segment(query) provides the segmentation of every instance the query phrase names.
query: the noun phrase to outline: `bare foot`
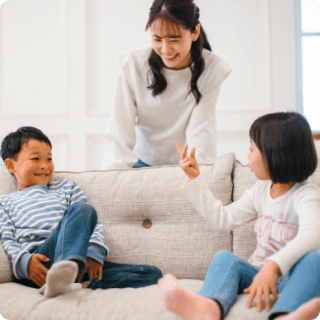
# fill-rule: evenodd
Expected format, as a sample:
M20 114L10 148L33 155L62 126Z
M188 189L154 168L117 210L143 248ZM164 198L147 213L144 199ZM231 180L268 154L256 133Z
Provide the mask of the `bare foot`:
M221 315L220 307L217 302L209 298L204 297L190 292L183 288L182 287L174 276L169 273L162 278L158 281L159 287L159 291L160 299L168 310L184 320L219 320Z
M315 298L304 304L294 312L284 316L279 317L275 318L278 320L311 320L318 319L317 317L319 316L320 310L320 298Z

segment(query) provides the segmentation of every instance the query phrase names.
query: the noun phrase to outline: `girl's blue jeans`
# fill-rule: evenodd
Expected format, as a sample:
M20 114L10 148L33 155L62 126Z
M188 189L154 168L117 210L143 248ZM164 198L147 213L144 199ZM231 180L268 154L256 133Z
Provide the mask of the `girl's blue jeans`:
M89 241L97 222L97 214L94 208L90 205L86 203L76 203L69 206L60 222L43 244L31 253L39 253L48 257L50 261L44 264L48 269L56 262L63 260L76 260L79 265L79 275L85 271ZM162 277L161 271L156 267L145 265L138 265L120 264L104 261L103 270L103 277L100 281L98 277L90 279L88 287L93 289L102 288L102 289L131 287L136 288L156 284L158 279ZM35 287L36 285L27 281L17 281L20 283ZM87 279L85 274L83 281Z
M253 281L254 276L259 272L260 268L252 265L245 260L225 250L221 250L215 255L210 265L205 278L203 287L199 293L201 295L216 300L220 305L222 309L222 318L226 315L236 298L237 294L243 293L244 289L250 286ZM287 274L277 280L277 292L281 294L277 301L273 306L268 315L270 320L281 314L290 313L294 311L304 303L320 295L320 254L316 251L312 251L298 261Z

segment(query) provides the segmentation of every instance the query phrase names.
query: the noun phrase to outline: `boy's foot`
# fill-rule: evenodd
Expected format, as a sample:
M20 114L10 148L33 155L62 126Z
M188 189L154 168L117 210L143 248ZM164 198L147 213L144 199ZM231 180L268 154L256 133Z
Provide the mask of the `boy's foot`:
M73 283L69 285L66 289L64 293L68 293L73 291L77 291L82 289L87 288L88 285L83 284L79 283ZM44 284L39 290L40 294L44 294L45 289L46 291L46 286L48 285Z
M217 302L209 298L204 297L190 292L182 287L174 276L169 273L162 278L158 281L159 287L159 291L160 299L168 310L184 320L219 320L221 315L221 311L219 306Z
M319 316L320 310L320 298L315 298L304 304L294 312L284 316L277 317L276 320L309 320L318 319L317 317Z
M43 294L47 298L51 298L72 291L78 290L82 288L81 283L73 283L76 279L78 272L78 263L71 261L67 260L65 261L61 261L54 264L52 266L49 270L46 277L46 284L40 288L40 293Z

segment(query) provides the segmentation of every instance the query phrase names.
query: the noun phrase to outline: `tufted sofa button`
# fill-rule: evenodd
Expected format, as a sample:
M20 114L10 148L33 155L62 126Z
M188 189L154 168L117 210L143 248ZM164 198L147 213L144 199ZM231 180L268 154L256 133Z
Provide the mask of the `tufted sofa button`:
M143 219L142 225L144 228L149 229L152 225L152 221L149 219L145 219L144 221Z

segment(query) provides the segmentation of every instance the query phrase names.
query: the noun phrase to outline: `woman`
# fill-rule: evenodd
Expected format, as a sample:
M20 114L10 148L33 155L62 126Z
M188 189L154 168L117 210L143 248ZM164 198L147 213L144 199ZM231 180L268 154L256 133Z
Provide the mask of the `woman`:
M199 8L190 0L155 0L150 10L149 20L146 29L151 29L152 39L152 48L140 50L121 57L121 72L117 86L115 104L105 136L107 151L103 168L110 169L134 168L158 165L176 164L180 162L175 150L174 140L182 144L188 143L191 147L198 145L197 156L199 163L214 163L216 156L216 133L215 108L219 92L220 86L230 72L229 67L217 56L212 53L204 31L199 21Z

